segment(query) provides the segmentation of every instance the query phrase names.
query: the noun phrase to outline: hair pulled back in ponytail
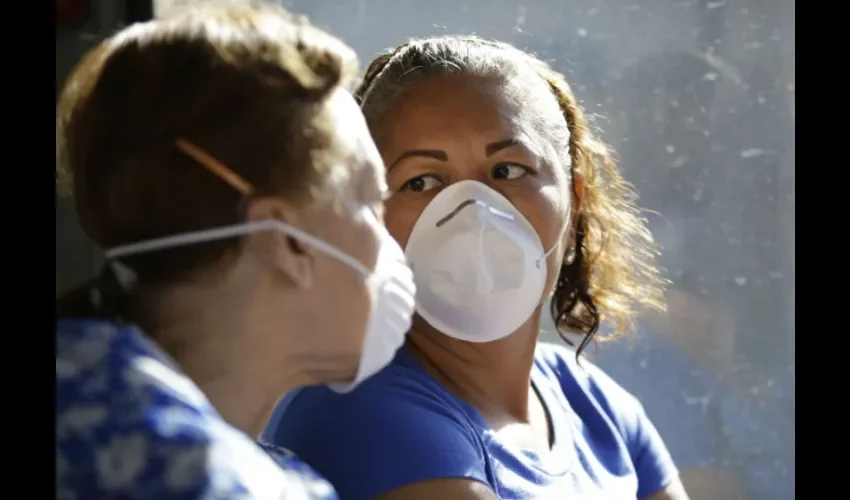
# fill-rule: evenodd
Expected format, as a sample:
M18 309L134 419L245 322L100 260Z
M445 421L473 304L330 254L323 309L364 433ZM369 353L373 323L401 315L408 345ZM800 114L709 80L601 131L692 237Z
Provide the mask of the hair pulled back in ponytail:
M537 58L510 45L470 36L442 36L431 38L410 40L375 57L355 93L374 136L378 139L387 125L385 117L399 95L427 78L449 75L468 76L496 82L506 91L521 93L522 102L527 103L543 125L544 135L562 156L560 164L567 165L573 179L580 177L582 187L578 212L574 219L574 255L564 260L551 304L551 313L560 334L571 346L570 334L582 335L577 350L578 356L593 339L602 321L611 321L614 337L628 328L641 307L664 309L663 292L667 281L662 277L655 263L657 247L636 203L636 196L632 185L624 179L610 149L593 134L571 89L562 75Z

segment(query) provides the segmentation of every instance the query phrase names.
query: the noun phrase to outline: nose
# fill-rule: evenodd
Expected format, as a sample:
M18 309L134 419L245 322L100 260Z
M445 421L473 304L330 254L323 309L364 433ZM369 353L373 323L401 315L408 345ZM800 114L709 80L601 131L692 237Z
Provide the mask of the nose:
M490 175L488 169L469 164L466 168L459 168L452 172L450 185L465 181L475 181L480 183L497 192L503 196L507 195L502 189L503 186L499 185Z
M461 169L462 171L458 172L455 182L458 182L466 180L473 180L484 184L489 187L494 188L492 179L486 169L476 168L474 166L469 168Z

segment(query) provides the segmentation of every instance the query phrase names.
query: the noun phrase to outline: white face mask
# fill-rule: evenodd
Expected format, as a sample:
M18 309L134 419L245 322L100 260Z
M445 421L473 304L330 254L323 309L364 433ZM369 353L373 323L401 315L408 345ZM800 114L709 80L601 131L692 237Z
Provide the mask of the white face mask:
M352 382L327 384L335 392L348 392L386 366L401 346L410 327L414 307L415 287L411 270L407 264L403 251L368 207L363 207L357 212L380 233L380 246L375 271L368 270L361 262L335 247L301 230L277 220L266 220L180 234L116 247L106 251L106 258L110 260L122 257L182 246L242 236L259 231L278 231L302 242L358 271L363 277L369 292L372 306L366 330L357 373ZM116 273L122 280L132 279L131 271L117 262L113 262Z
M427 206L415 224L406 247L406 254L413 269L417 288L416 311L430 324L442 333L461 340L480 343L495 341L508 336L526 322L540 303L547 279L546 259L556 245L545 251L538 234L526 218L502 195L482 183L470 180L456 183L442 190Z
M374 273L369 274L367 279L372 305L364 339L364 344L357 374L351 382L327 384L330 389L339 393L349 392L362 382L378 372L391 362L398 350L404 342L405 337L410 328L414 311L416 290L412 271L408 264L403 251L397 242L377 219L372 211L368 210L364 215L375 227L381 236L381 243Z

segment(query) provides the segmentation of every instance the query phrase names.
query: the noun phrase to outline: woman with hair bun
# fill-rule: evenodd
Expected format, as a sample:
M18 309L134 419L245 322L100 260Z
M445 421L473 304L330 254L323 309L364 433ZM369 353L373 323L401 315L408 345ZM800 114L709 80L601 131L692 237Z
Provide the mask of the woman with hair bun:
M83 229L105 251L106 263L99 278L62 294L57 303L56 341L57 425L57 498L94 500L101 498L211 499L337 499L332 486L295 455L278 446L262 449L254 442L279 398L294 387L323 384L338 392L348 392L386 365L403 342L413 310L414 283L402 251L381 222L385 185L382 162L355 101L345 87L356 73L355 55L346 45L300 18L272 9L191 10L177 17L131 26L100 44L85 57L66 82L58 107L58 158L60 178L72 194Z

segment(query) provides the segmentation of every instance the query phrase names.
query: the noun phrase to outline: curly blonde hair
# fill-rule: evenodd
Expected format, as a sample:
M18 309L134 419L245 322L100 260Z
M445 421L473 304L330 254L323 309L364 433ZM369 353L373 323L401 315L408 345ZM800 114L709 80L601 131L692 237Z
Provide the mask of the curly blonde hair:
M533 105L527 106L537 122L535 126L562 156L562 165L568 165L572 178L581 178L581 193L575 193L580 202L574 221L575 256L563 262L551 304L551 313L559 333L571 346L570 334L582 335L576 351L578 356L593 339L602 321L611 321L614 330L605 338L613 338L632 327L634 318L642 306L663 311L665 281L655 263L658 249L637 204L634 187L623 178L610 148L594 135L564 76L539 59L508 44L486 40L472 36L441 36L427 39L413 39L380 54L372 61L355 93L374 135L379 139L385 114L400 94L418 82L431 77L447 75L469 76L499 83L502 91L513 93L510 97Z

